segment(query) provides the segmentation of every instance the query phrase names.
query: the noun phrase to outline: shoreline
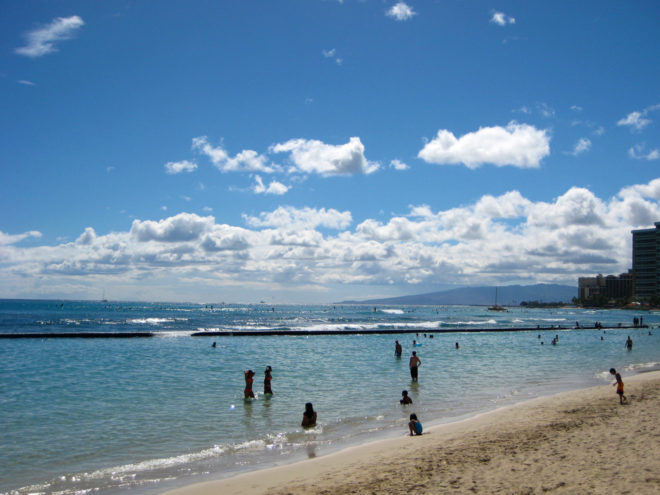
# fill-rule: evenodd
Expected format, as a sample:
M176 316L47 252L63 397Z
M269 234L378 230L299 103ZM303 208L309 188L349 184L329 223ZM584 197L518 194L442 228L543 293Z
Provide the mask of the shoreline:
M168 495L207 495L229 493L240 495L277 494L408 493L412 488L417 493L512 493L543 493L550 490L559 493L598 493L602 492L657 493L660 489L656 458L660 452L660 371L649 371L624 378L629 405L621 406L613 387L605 385L531 399L454 422L427 427L421 437L404 436L377 440L295 463L243 473L230 478L193 484L164 492Z

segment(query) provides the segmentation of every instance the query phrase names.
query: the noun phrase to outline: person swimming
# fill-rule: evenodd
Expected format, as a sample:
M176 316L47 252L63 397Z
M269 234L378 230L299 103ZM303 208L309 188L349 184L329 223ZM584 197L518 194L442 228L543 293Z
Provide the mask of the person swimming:
M309 402L305 404L305 409L302 420L301 425L302 427L307 428L316 426L317 412L313 408L313 403Z
M400 404L404 405L411 404L413 403L412 399L408 396L408 392L407 390L403 390L402 393L402 399L400 400Z

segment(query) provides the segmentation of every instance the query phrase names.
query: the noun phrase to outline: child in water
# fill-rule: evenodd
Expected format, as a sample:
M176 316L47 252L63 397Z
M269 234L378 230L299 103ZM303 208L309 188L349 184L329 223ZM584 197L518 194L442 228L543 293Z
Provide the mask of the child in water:
M252 389L253 378L256 374L251 370L246 370L245 373L245 386L244 393L245 399L252 398L256 398Z
M414 413L410 415L410 421L408 425L409 426L410 436L418 435L422 435L423 428L421 423L418 419L416 415Z
M617 387L616 393L620 396L620 404L623 404L627 402L627 399L624 394L624 384L622 380L621 376L614 368L610 368L610 374L614 375L617 381L612 386L616 385Z
M264 394L267 394L272 395L273 393L271 387L272 375L271 377L272 368L271 366L267 366L265 370L264 387Z
M305 412L304 410L301 426L305 428L312 427L316 426L317 415L316 411L314 411L312 403L309 402L305 404Z
M412 399L408 396L408 392L407 390L403 390L402 393L402 399L400 400L400 404L404 405L411 404L413 403Z

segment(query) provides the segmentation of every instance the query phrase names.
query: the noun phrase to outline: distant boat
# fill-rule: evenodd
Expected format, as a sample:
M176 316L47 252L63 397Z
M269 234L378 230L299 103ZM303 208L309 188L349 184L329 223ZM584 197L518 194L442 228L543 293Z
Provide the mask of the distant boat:
M101 302L103 303L107 303L108 301L105 294L105 289L103 289L102 297Z
M498 293L498 289L496 286L495 293L495 303L494 305L489 307L488 310L491 311L495 311L504 312L508 311L506 308L497 304Z

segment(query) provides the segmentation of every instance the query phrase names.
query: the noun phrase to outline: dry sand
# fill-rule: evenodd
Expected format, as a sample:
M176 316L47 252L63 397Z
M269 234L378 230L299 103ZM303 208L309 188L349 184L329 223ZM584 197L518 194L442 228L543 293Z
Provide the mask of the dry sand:
M603 386L536 399L456 423L429 428L421 437L403 437L379 441L290 465L248 473L229 479L193 485L172 491L167 495L268 494L423 494L534 494L549 493L572 494L660 494L660 371L623 378L629 405L620 405L613 386Z

